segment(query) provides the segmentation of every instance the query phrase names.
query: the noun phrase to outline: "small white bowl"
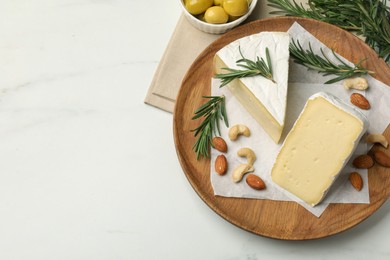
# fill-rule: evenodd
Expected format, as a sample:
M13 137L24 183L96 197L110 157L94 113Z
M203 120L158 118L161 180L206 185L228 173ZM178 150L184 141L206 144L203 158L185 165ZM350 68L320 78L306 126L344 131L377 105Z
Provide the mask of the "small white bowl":
M239 18L233 21L223 24L212 24L202 21L191 14L186 9L184 4L184 0L181 0L181 6L183 10L185 16L191 25L192 25L196 28L204 32L212 34L221 34L237 26L246 20L248 17L253 11L257 3L257 0L252 0L251 2L247 13Z

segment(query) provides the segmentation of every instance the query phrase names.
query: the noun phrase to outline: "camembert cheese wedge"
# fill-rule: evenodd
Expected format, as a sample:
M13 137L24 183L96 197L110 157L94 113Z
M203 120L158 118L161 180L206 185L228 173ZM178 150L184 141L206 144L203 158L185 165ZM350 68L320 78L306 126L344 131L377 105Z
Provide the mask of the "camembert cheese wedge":
M288 76L289 44L290 38L288 33L282 32L262 32L241 38L227 45L217 52L214 58L214 67L215 73L228 73L221 68L243 69L237 66L236 61L242 58L241 54L249 60L256 61L257 57L266 59L265 49L268 48L270 55L273 72L273 76L274 82L262 76L257 76L245 77L233 80L227 86L232 93L245 108L256 120L274 141L278 143L282 134L285 118L287 98Z
M281 187L304 201L312 206L314 206L321 202L329 189L351 156L368 126L368 121L362 113L353 107L346 104L332 95L320 92L310 97L292 129L287 136L284 142L273 166L271 174L273 181Z

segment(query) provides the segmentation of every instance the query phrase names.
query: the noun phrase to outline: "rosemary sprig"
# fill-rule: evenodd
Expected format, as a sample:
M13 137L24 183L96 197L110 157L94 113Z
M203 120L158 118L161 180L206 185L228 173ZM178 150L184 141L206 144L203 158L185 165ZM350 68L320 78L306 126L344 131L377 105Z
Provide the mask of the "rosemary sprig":
M308 0L308 4L306 7L301 4L296 3L295 0L268 0L268 5L277 9L270 14L283 14L289 16L296 16L310 18L330 23L340 27L346 30L354 32L365 37L365 41L383 58L387 61L390 61L390 7L387 6L387 0Z
M274 11L271 11L270 14L284 15L289 16L297 16L319 20L323 20L324 19L320 12L313 8L306 9L303 5L304 4L298 4L295 0L289 1L291 0L268 0L268 6L278 9ZM311 8L311 1L309 0L308 4Z
M196 132L193 135L198 137L193 147L193 150L196 152L198 161L201 157L209 157L209 148L212 142L213 135L220 135L220 131L219 120L223 120L228 128L228 120L226 111L225 100L225 96L202 96L205 98L210 99L195 111L195 115L191 118L194 120L202 117L204 118L201 124L196 128L190 131Z
M366 37L366 43L376 50L380 56L384 58L386 61L390 61L390 7L386 7L386 0L382 1L377 1L369 0L364 1L360 0L361 1L357 1L356 6L346 6L349 8L353 9L357 12L359 12L362 23L362 29L360 34Z
M299 4L294 0L268 0L269 4L268 5L279 10L271 11L270 14L283 14L287 16L297 16L314 19L334 24L344 29L348 30L357 31L361 30L359 14L357 14L355 10L351 10L346 8L346 10L340 11L340 5L346 2L354 1L356 0L346 0L342 1L338 0L309 0L307 4L307 8L305 8L303 4Z
M221 79L221 83L220 88L226 85L235 79L240 78L252 76L260 75L274 82L273 76L272 65L268 47L265 51L266 55L266 61L262 58L256 57L256 61L250 60L244 57L239 46L239 51L242 58L236 61L237 66L244 68L243 70L238 69L226 68L221 68L224 70L229 71L229 73L220 73L215 75L215 77Z
M371 74L375 73L361 66L361 63L365 60L362 60L357 64L353 67L344 62L332 49L333 56L341 63L337 64L331 61L324 53L323 49L321 47L321 52L322 56L315 54L309 42L309 49L303 49L299 42L292 39L289 49L290 49L290 53L296 63L303 65L307 67L318 71L324 73L324 75L336 75L338 76L324 83L329 84L345 79L354 75Z

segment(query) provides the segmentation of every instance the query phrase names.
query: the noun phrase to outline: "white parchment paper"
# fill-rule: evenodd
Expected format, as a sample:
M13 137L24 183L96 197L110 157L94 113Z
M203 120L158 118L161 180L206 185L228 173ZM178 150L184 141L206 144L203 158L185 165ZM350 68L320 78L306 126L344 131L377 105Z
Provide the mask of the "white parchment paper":
M229 197L237 197L286 201L296 201L316 216L319 217L330 203L369 203L367 170L357 170L363 177L364 185L362 190L358 192L351 186L348 180L349 173L356 170L349 161L321 204L314 207L310 206L273 183L270 175L271 169L281 145L274 143L268 135L230 92L227 88L219 88L219 80L213 78L211 95L226 95L226 105L230 126L237 124L246 124L251 130L251 137L241 137L235 142L230 141L227 134L228 128L221 127L221 135L228 144L229 150L225 155L229 163L229 168L227 174L223 176L215 175L214 164L215 158L221 153L211 148L211 181L215 195ZM289 84L286 122L282 137L282 141L291 129L307 100L312 95L321 91L332 93L344 101L349 102L349 98L352 91L343 89L342 82L331 84L323 84L334 76L324 76L316 71L310 70L303 66L296 64L291 59L289 71ZM390 121L390 102L384 102L390 100L390 88L384 84L367 75L370 87L366 93L362 92L372 102L372 108L367 111L362 111L367 117L370 123L369 133L382 133ZM261 191L251 189L244 180L238 183L234 183L231 178L232 171L240 164L245 163L245 159L238 157L236 152L243 147L249 147L255 152L257 159L254 164L255 174L259 176L265 181L267 188ZM320 47L329 58L333 56L332 51L297 23L294 23L289 31L291 38L298 40L303 47L307 48L310 43L314 51L320 53ZM366 144L361 142L352 158L367 152L368 148ZM346 60L345 62L353 64Z

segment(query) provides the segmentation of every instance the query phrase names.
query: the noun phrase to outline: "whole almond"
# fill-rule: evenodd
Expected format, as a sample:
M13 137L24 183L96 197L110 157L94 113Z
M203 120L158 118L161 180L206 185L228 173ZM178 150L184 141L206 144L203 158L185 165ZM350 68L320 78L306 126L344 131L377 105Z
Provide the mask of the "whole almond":
M377 163L385 167L390 167L390 157L385 153L382 151L378 150L374 152L374 158Z
M349 180L352 185L356 190L360 191L362 189L363 185L363 180L360 174L356 172L352 172L349 176Z
M350 102L361 109L367 110L371 107L369 102L364 96L359 93L353 93L350 97Z
M246 183L252 188L258 190L262 190L266 188L266 186L263 180L258 176L254 174L248 174L246 179Z
M367 169L371 168L374 164L374 162L373 158L369 155L364 154L364 155L357 156L353 161L353 166L360 169Z
M215 171L220 175L224 175L227 171L228 166L226 157L223 155L218 155L215 161Z
M220 137L214 137L212 140L212 146L217 150L221 152L227 152L227 145L224 139Z

